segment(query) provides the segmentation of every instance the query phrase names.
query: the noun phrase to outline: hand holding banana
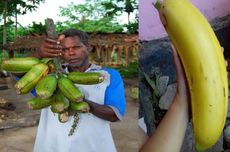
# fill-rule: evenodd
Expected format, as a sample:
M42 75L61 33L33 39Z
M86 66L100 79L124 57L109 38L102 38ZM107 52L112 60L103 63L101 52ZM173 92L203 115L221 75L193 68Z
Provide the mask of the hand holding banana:
M157 3L156 7L158 7L160 18L167 32L178 52L184 68L191 98L193 127L195 139L196 149L199 151L203 151L209 148L215 144L219 138L224 128L228 105L228 86L227 75L224 58L221 49L221 47L210 25L203 15L187 0L164 0L163 3Z
M51 38L46 38L42 44L38 52L37 56L41 58L48 57L57 57L62 55L62 50L61 52L62 47L59 42L58 40L50 39Z

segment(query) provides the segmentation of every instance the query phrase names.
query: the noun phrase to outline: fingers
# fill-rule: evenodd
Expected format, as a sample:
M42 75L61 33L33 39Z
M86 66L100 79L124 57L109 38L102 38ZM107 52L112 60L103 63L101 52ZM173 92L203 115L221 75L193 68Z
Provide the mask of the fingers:
M61 47L60 43L58 43L59 41L52 39L48 38L47 37L43 43L43 46L47 48L56 49L62 49L62 45Z
M52 44L57 44L57 40L48 38L46 38L45 41L47 43L52 43L50 44L54 43Z
M59 54L63 52L61 50L57 50L46 48L45 50L44 48L45 52L52 54Z
M187 94L186 83L186 78L182 63L181 62L181 61L177 53L176 49L172 44L171 46L173 55L175 67L176 67L176 74L178 86L178 89L179 93L183 94Z
M64 40L65 36L64 34L60 35L58 38L58 42L60 42Z
M176 51L176 47L175 49L174 45L171 44L172 51L173 55L174 61L176 68L178 78L180 78L181 75L183 75L183 70L181 62L178 55Z
M62 56L62 54L61 53L57 54L51 53L46 52L45 55L47 57L55 57Z
M61 50L62 48L62 46L61 45L48 43L44 43L44 48L48 48L57 50Z
M62 46L56 42L58 41L53 39L47 38L46 38L44 42L42 44L40 48L40 53L39 53L41 57L53 57L62 56Z

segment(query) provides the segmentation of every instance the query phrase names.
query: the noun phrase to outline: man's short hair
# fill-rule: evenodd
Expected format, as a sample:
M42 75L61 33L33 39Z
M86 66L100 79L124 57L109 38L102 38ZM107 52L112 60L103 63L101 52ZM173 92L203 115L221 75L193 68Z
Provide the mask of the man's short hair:
M85 45L88 45L88 34L87 33L80 30L74 29L69 29L65 30L62 34L64 34L66 38L67 37L72 37L77 36L81 42Z

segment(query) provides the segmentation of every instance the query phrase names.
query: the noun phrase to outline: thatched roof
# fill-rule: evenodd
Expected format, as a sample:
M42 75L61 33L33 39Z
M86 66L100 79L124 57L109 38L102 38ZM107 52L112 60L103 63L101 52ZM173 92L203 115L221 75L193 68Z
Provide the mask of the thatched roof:
M123 45L136 45L138 42L137 34L131 34L133 35L125 34L89 34L89 42L91 46L99 46ZM31 51L29 50L34 50L38 49L40 45L45 38L47 36L34 35L32 36L28 36L16 38L12 43L8 44L7 44L5 48L10 51L15 51L26 50Z

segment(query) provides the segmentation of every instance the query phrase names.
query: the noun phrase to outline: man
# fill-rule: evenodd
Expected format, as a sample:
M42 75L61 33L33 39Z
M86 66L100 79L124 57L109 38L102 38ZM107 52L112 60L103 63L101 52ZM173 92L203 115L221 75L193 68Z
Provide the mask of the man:
M40 58L49 57L61 57L68 63L68 72L74 71L83 72L97 71L102 73L105 75L105 79L102 83L94 85L82 85L76 84L85 95L86 100L90 106L90 114L79 114L79 120L75 131L72 136L68 136L68 134L74 121L72 116L66 123L60 123L56 115L51 112L50 108L46 108L41 111L40 121L39 124L34 148L34 152L115 152L116 150L112 137L110 129L109 122L114 122L120 120L124 116L126 104L125 102L123 81L118 72L112 69L105 68L89 63L88 38L87 34L81 31L74 29L70 29L63 32L64 38L59 45L56 40L48 39L43 43L39 51L33 55Z

